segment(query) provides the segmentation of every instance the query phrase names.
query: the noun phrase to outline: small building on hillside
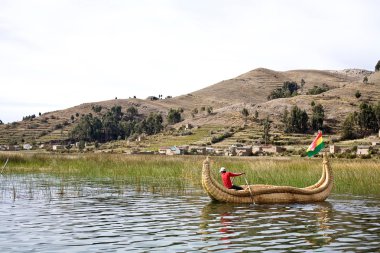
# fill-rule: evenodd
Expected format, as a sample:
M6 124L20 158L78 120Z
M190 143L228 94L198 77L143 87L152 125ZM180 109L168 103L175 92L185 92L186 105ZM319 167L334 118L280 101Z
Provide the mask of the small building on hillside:
M140 151L136 154L138 154L145 155L143 154L148 155L153 155L154 153L154 151Z
M243 146L242 144L238 143L234 144L232 144L225 153L225 156L236 156L237 154L237 148L242 148Z
M231 146L230 148L229 146L229 148L225 150L225 156L235 156L236 154L236 147Z
M171 149L168 147L160 147L158 150L158 154L162 155L166 155L167 149Z
M211 147L206 147L206 154L209 155L214 155L215 153L215 149Z
M223 156L225 152L225 150L220 148L215 148L215 155L219 156Z
M368 155L370 150L370 146L359 146L358 145L356 154L359 155Z
M334 145L330 145L329 148L329 152L332 154L336 154L341 153L341 147Z
M262 153L262 147L260 146L252 146L252 154L255 155L260 155L258 154Z
M281 153L287 150L283 147L272 145L268 145L270 146L262 146L261 149L263 153Z
M187 154L189 150L189 145L182 145L178 147L179 149L183 151L183 154Z
M196 150L196 154L203 155L207 154L206 153L206 147L197 147Z
M64 146L62 145L52 145L52 150L54 151L63 150L64 148Z
M123 151L128 155L130 155L139 154L140 150L138 149L133 148L135 149L130 149Z
M193 146L189 147L189 152L192 154L202 155L206 155L206 147L200 146Z
M181 147L173 146L167 149L166 150L166 155L183 155L185 153L185 149Z
M244 146L242 147L236 147L235 151L237 156L251 156L252 154L252 146Z
M80 148L81 142L76 142L75 145L76 148ZM87 142L84 142L84 147L88 147L89 146ZM61 145L57 145L55 146L59 146Z
M20 150L20 146L18 145L9 145L7 148L8 151L19 151Z
M27 143L28 144L23 144L23 149L26 150L31 150L32 149L32 145Z

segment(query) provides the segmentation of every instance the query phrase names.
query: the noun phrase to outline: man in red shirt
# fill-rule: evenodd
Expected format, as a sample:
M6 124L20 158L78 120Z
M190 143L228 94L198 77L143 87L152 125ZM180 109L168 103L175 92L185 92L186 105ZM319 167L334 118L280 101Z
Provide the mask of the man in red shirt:
M227 172L225 168L223 166L220 170L221 175L224 186L229 189L242 190L243 190L243 188L237 185L233 185L231 181L231 177L234 177L239 176L244 174L246 173L237 173Z

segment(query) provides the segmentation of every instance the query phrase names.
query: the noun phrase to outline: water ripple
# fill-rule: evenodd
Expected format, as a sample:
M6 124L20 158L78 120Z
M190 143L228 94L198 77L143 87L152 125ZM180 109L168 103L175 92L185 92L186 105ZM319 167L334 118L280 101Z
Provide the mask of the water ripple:
M328 202L302 205L298 204L286 205L247 205L212 203L205 195L175 196L162 196L158 194L136 192L131 188L125 187L121 193L111 186L100 189L98 184L85 183L79 194L76 187L67 187L64 194L58 194L61 188L52 186L46 189L46 180L43 185L32 181L33 189L41 189L30 195L30 184L23 184L27 179L21 177L18 182L14 178L10 181L1 181L2 192L0 196L0 252L169 252L231 252L270 251L274 252L335 251L380 251L380 199L376 197L337 195L331 196ZM11 192L15 190L17 197Z

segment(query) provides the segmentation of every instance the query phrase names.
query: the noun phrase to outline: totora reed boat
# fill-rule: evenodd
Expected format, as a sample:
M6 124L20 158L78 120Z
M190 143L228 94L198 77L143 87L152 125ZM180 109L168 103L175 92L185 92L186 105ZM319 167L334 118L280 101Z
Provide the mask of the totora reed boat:
M221 202L240 203L255 203L259 204L272 203L307 203L324 201L329 195L333 186L333 173L326 155L324 153L322 165L322 175L319 181L315 184L304 188L300 188L289 186L259 185L261 184L245 186L244 189L239 191L226 188L214 179L211 174L210 167L210 161L208 157L203 163L202 176L202 185L204 189L210 197L213 200Z

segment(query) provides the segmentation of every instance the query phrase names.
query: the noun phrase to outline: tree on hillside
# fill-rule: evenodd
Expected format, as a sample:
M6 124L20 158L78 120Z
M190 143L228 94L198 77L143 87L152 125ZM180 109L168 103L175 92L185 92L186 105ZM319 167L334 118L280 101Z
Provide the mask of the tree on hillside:
M207 114L212 114L213 111L213 107L209 106L207 108Z
M181 113L179 111L172 108L170 108L170 109L167 116L167 120L169 124L174 124L180 122L182 120L181 115Z
M283 115L283 121L287 122L286 123L285 128L285 132L298 133L304 133L307 131L308 127L308 121L309 117L304 109L303 111L295 105L291 109L290 113L289 118L285 119Z
M132 106L130 107L128 107L126 113L126 115L127 119L131 120L132 119L136 116L138 115L138 109L136 107Z
M306 83L304 79L301 79L301 83L300 81L301 85L301 88L302 90L305 84Z
M359 90L357 90L355 94L356 99L357 98L360 98L361 96L361 94Z
M309 118L307 113L304 109L301 113L300 122L300 132L302 133L306 133L308 129L308 124Z
M284 123L285 127L286 129L286 127L289 123L288 124L289 118L289 112L286 106L285 109L284 109L282 117L281 122Z
M93 105L92 108L93 111L97 113L101 112L102 108L102 106L98 105Z
M362 103L359 108L360 108L360 112L359 110L357 121L358 119L358 124L362 133L363 134L367 134L373 132L377 132L379 129L377 122L376 116L372 106L371 105L366 103Z
M366 136L373 133L377 133L380 128L380 102L373 106L370 104L363 102L359 108L359 112L355 112L348 115L345 119L342 125L342 139L351 139Z
M143 127L145 128L143 129L146 134L150 135L159 133L163 128L163 124L162 126L163 120L162 115L160 114L151 113L146 120L146 121Z
M78 147L81 152L85 147L85 141L84 140L80 140L79 143Z
M313 130L322 130L324 118L324 109L322 105L320 104L316 104L318 105L313 106L312 110L311 125Z
M297 94L297 89L298 91L299 87L297 83L292 81L287 81L283 83L283 88L285 91L285 96L288 97L292 96Z
M101 134L102 125L101 121L97 117L93 117L92 114L90 114L83 116L79 121L79 122L70 133L71 137L72 138L77 140L90 141L98 140L100 138Z
M246 123L247 121L247 117L249 116L249 112L248 109L244 108L243 108L241 112L241 113L243 116L245 120Z
M269 144L270 136L270 126L271 128L270 124L269 117L268 115L267 118L264 120L263 125L263 136L262 136L265 142L265 146L268 142Z
M32 121L35 117L36 118L35 114L32 115L24 116L22 120L24 121L28 120Z
M114 140L118 139L119 136L124 137L121 135L124 135L121 127L120 124L119 124L123 116L123 114L121 110L121 106L113 106L107 113L103 115L102 121L105 135L105 140L107 141Z
M3 125L3 123L1 119L0 121L0 125Z
M111 109L111 114L115 119L116 120L121 120L123 115L122 111L122 107L120 106L113 106Z
M199 110L198 112L198 108L194 108L191 112L191 116L194 118L197 113L198 115Z
M363 83L366 84L368 84L368 77L366 75L363 79Z
M249 111L245 108L243 108L241 112L241 113L244 117L248 117L249 115Z
M125 120L119 123L121 129L124 134L125 137L129 137L130 136L137 132L138 128L137 129L136 124L139 122L136 120L129 120L125 121Z
M156 113L152 113L146 118L142 115L138 115L137 109L133 107L128 108L125 116L120 106L115 106L110 109L102 116L101 120L91 114L85 115L80 119L78 123L70 133L71 138L76 140L95 141L103 142L107 141L124 139L133 135L145 133L146 135L156 134L163 130L163 119L161 114Z
M323 87L315 86L311 89L308 90L306 94L309 95L315 95L320 94L329 90L330 88L329 89L328 85L324 84L321 86Z
M380 129L380 100L373 108L377 123L378 128Z
M380 60L379 60L376 65L375 68L376 73L378 71L380 71Z
M355 129L355 121L356 123L355 115L354 113L350 113L345 119L342 126L342 138L343 140L347 140L356 138Z
M298 84L295 82L291 81L287 81L285 82L284 82L281 88L278 88L272 91L270 95L268 96L268 100L280 98L284 98L293 96L297 95L297 91L299 88Z

